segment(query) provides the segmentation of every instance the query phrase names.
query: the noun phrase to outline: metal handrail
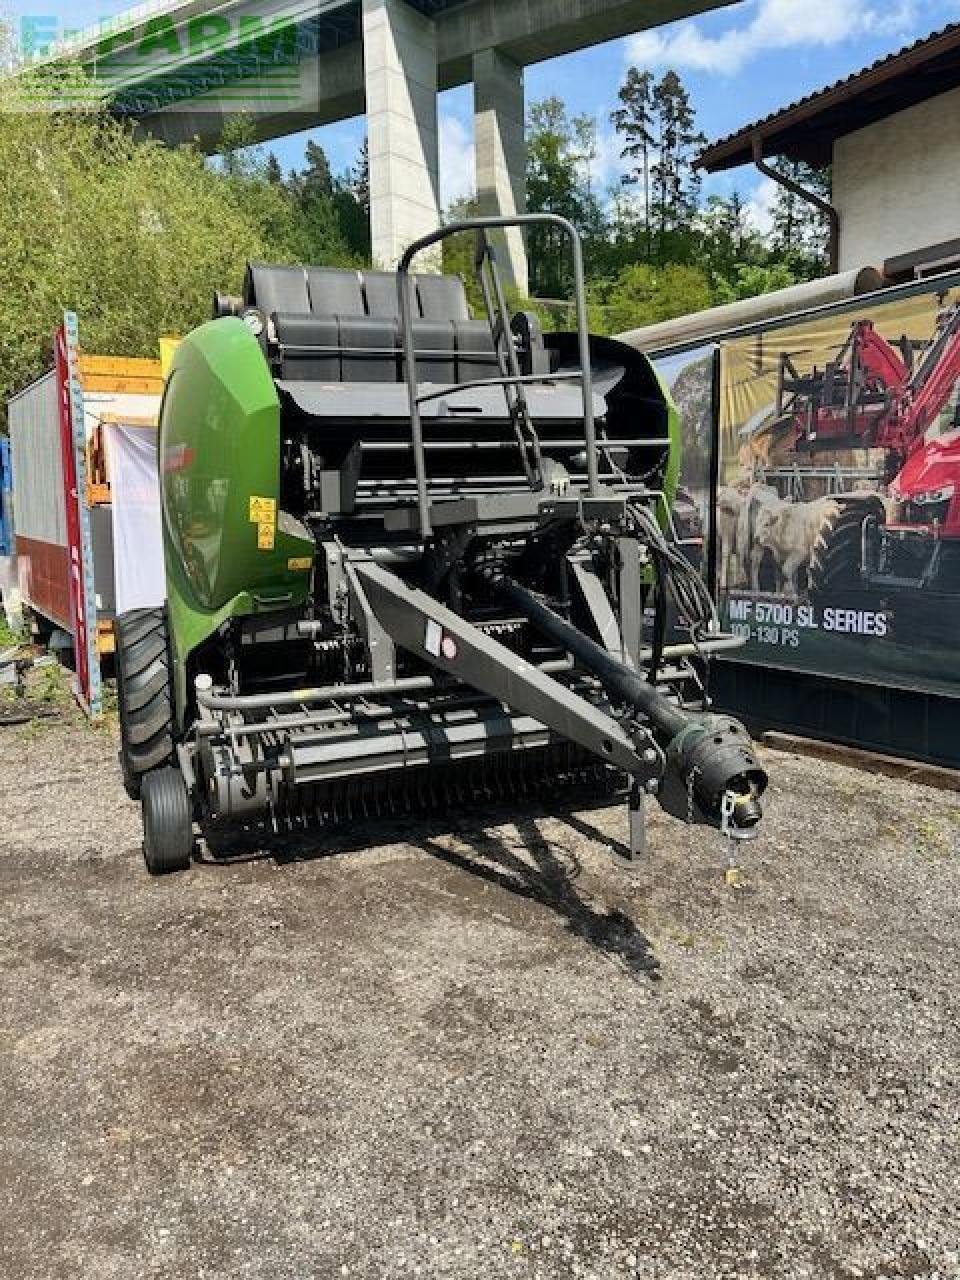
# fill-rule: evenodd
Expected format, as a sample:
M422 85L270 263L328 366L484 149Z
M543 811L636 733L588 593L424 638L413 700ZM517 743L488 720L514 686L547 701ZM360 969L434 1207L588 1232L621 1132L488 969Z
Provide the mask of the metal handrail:
M590 359L589 338L582 242L578 231L570 221L555 214L537 213L507 217L503 216L465 220L451 223L416 241L407 248L398 265L398 286L405 374L408 391L421 538L427 538L432 534L427 473L416 366L410 269L414 259L427 249L456 234L536 226L555 226L571 240L573 261L573 283L576 307L588 483L587 488L590 497L598 496L600 488L599 467L593 399L593 379ZM488 385L516 385L511 378L493 379Z
M474 268L481 291L500 376L505 379L503 390L509 413L510 422L519 448L520 460L527 482L531 489L543 489L544 481L542 448L530 410L524 385L511 382L521 374L512 332L511 320L493 245L486 230L477 233Z

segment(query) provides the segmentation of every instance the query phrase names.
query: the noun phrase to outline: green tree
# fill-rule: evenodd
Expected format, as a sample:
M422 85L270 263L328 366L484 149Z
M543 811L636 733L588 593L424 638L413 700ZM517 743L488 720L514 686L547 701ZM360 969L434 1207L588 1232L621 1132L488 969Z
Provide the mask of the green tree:
M483 298L475 276L474 264L476 249L475 235L464 233L444 239L442 246L442 269L445 274L458 275L464 280L470 305L474 315L479 316L483 314ZM479 202L474 195L454 201L445 212L444 222L449 223L466 220L480 216Z
M352 260L335 221L310 220L284 183L271 182L269 161L249 146L250 134L244 120L235 121L216 163L211 164L192 147L170 148L135 136L134 127L93 111L23 111L19 94L34 92L25 81L0 83L0 197L5 213L0 225L0 255L9 274L0 298L0 403L50 365L52 337L66 308L78 311L85 348L118 355L153 355L163 334L183 333L208 319L213 290L239 293L247 260L344 262Z
M714 281L731 281L740 265L765 262L768 252L762 237L751 223L748 206L739 192L735 190L729 197L712 195L696 216L694 227L698 243L697 259Z
M652 259L650 167L651 150L654 144L652 98L653 76L651 72L630 66L618 94L621 106L611 113L611 121L625 140L620 156L631 164L621 180L625 186L639 185L641 190L645 255L648 262Z
M736 266L730 278L718 281L715 290L716 303L734 302L791 286L806 278L798 274L790 263L773 261L765 263L741 263Z
M445 274L458 275L464 281L468 302L474 317L485 318L486 314L483 296L475 271L476 239L472 233L464 233L447 238L442 244L442 269ZM509 310L513 313L519 310L530 311L536 314L545 332L556 327L554 314L534 299L521 296L516 289L507 284L505 290ZM474 218L480 215L479 204L475 196L460 198L450 205L445 213L444 222L448 223Z
M609 192L606 208L606 232L603 242L594 247L591 264L593 277L613 277L625 267L639 261L648 261L647 230L648 226L641 201L622 184L616 183Z
M667 71L661 81L652 88L651 99L655 123L656 161L652 168L653 194L651 213L658 239L658 256L661 261L670 256L669 235L679 233L689 233L699 203L700 179L693 163L697 152L706 144L706 136L696 128L695 112L688 92L676 72Z
M0 229L0 254L10 275L0 297L0 402L48 366L53 335L65 308L79 311L83 342L89 350L125 355L155 355L160 335L185 331L209 318L213 289L239 290L247 256L268 256L272 251L260 222L235 200L231 185L191 149L169 150L155 143L136 143L129 129L111 120L80 115L17 114L0 111L0 198L6 211Z
M333 196L334 182L331 167L325 151L321 145L312 140L308 140L305 150L306 167L295 175L293 181L294 188L301 200L306 203L319 198L329 199Z
M583 238L585 259L588 272L594 269L604 251L609 230L607 217L603 202L594 190L593 174L599 151L597 119L591 115L583 114L573 118L572 125L574 144L574 154L579 182L577 224Z
M339 218L334 195L334 180L328 158L322 146L312 139L307 142L305 150L305 168L291 174L289 190L299 214L299 223L302 239L301 258L305 261L321 265L348 259L351 255Z
M362 177L365 171L365 147L355 167L339 177L334 177L329 160L322 146L311 139L305 149L306 168L292 174L291 187L309 226L317 252L345 254L360 263L370 261L369 197L360 186L361 180L368 189L368 179Z
M701 268L684 264L651 265L646 263L635 263L623 269L614 279L596 286L590 291L591 326L598 332L615 334L701 310L713 304L714 297L708 277Z
M827 267L827 245L829 230L827 218L809 201L779 183L775 191L772 216L773 226L771 247L802 271L814 275ZM824 200L829 200L831 195L831 177L829 169L816 168L804 162L780 157L773 166L778 172Z
M348 191L351 193L368 219L370 212L370 183L369 150L368 139L365 139L362 145L355 164L348 173L343 184Z
M647 262L687 261L696 253L692 238L700 195L700 178L693 161L706 140L696 125L696 114L690 95L677 73L669 69L657 83L649 72L631 66L619 91L620 106L610 117L623 142L622 157L630 162L622 182L628 186L639 186L643 255Z
M570 118L563 102L557 96L532 103L528 115L527 184L527 204L530 212L551 212L566 218L581 230L589 243L603 236L605 227L602 209L592 190L591 165L596 153L596 123L589 117ZM536 228L531 232L528 242L532 284L535 292L556 299L570 291L570 258L567 237L551 228Z
M342 232L350 250L365 261L371 261L371 251L369 173L369 160L368 145L365 139L354 166L335 183L334 199Z
M230 178L256 177L263 174L265 163L262 150L257 146L255 123L247 113L236 113L225 121L216 152L223 172Z

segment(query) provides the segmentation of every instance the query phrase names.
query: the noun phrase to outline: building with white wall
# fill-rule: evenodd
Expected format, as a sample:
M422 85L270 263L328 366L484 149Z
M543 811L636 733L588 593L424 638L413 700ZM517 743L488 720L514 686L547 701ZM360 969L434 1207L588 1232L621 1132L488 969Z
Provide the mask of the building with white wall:
M950 26L709 146L700 156L699 166L712 173L753 162L770 176L776 176L769 162L776 157L805 161L817 167L831 167L832 194L826 214L833 227L833 269L843 272L874 265L895 281L960 266L960 23Z

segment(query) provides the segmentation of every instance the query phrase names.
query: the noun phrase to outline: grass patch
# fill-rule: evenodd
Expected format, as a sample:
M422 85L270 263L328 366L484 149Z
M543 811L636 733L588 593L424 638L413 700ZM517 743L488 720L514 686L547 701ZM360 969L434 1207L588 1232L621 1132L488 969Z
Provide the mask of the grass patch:
M71 695L65 671L58 663L40 669L35 695L39 701L49 706L56 705L63 705L71 701Z
M25 627L19 631L15 631L8 625L4 616L0 615L0 650L3 650L21 645L27 643L28 637Z
M111 736L119 727L119 709L116 683L105 681L102 688L102 714L100 719L91 726L97 731Z
M948 835L939 821L928 817L920 821L917 825L917 833L921 852L928 856L935 857L945 857L957 852L955 845L956 833Z

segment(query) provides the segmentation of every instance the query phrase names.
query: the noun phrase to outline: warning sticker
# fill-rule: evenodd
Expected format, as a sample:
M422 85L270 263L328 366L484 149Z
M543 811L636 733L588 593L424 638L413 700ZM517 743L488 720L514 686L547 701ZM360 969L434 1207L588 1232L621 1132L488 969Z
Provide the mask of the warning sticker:
M258 549L262 551L273 551L276 543L277 513L277 504L276 499L262 496L250 496L249 513L250 522L258 526Z
M276 499L251 495L249 516L250 522L260 525L269 524L275 527L277 519L277 504Z

